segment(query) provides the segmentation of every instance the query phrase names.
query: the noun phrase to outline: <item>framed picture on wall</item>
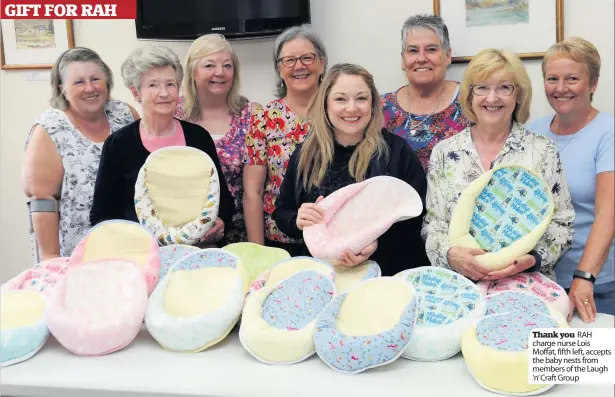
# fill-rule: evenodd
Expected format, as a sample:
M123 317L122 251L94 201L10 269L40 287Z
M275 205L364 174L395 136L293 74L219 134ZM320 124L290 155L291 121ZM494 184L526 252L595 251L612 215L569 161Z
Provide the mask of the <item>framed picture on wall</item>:
M538 59L543 57L546 50L553 44L563 39L563 0L434 0L434 14L442 17L448 28L450 37L453 63L469 62L476 53L485 48L493 48L504 49L517 53L522 59Z
M57 58L66 50L74 47L74 34L71 20L30 19L28 20L4 20L0 21L1 32L0 37L0 65L2 70L50 69Z

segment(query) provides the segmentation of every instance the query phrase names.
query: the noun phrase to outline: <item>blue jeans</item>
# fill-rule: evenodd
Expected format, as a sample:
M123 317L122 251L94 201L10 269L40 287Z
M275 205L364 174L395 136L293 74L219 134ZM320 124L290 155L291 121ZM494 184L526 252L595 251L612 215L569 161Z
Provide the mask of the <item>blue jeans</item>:
M604 313L608 314L615 315L615 281L594 285L594 299L596 307L598 313ZM569 289L566 289L566 292L569 293Z

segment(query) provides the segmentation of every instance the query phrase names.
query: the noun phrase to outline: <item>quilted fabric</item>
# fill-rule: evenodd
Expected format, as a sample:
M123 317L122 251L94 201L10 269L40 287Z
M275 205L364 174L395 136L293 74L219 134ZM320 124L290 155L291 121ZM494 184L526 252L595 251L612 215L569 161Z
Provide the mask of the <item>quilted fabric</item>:
M39 292L46 296L48 296L59 279L63 277L68 270L68 266L70 258L60 257L40 262L33 267L22 272L1 286L0 292L5 292L11 290L30 290Z
M282 261L290 258L290 254L286 251L282 249L273 247L269 247L257 244L246 242L241 242L228 245L223 248L225 251L232 252L240 258L244 268L246 269L246 277L244 281L244 285L247 293L249 287L261 274L274 265Z
M456 246L484 249L487 253L476 257L477 261L491 269L500 270L517 258L531 251L546 231L551 221L554 209L554 204L550 189L540 175L525 167L504 165L495 168L479 177L462 192L451 218L449 229L449 237L451 245Z
M89 356L100 356L119 350L131 343L139 332L147 306L147 287L141 271L135 263L123 260L107 260L87 263L70 269L64 278L59 281L50 295L45 314L49 329L61 345L76 355Z
M157 150L149 156L139 172L135 186L135 207L138 219L157 239L160 245L179 244L193 245L198 243L208 230L212 228L218 216L220 195L220 183L216 168L212 160L206 153L191 147L168 147Z
M423 210L423 206L420 196L410 185L399 179L387 176L378 176L359 183L349 185L331 194L319 203L325 210L324 222L304 228L303 233L304 240L311 254L316 258L337 262L344 251L348 249L357 254L383 234L396 222L419 216Z
M484 295L488 295L499 292L510 291L514 291L530 293L540 298L549 304L560 313L563 317L567 317L569 313L569 300L566 291L558 284L542 274L538 272L522 273L499 280L487 281L481 281L476 285Z
M409 284L395 278L383 277L365 281L349 291L334 298L317 317L314 341L317 354L329 367L337 371L349 373L359 373L371 368L388 364L396 360L403 352L415 328L418 298L413 287ZM359 326L355 327L343 323L353 323ZM357 324L370 322L373 324ZM389 316L383 316L384 312ZM352 330L348 332L345 328Z
M47 302L45 295L34 290L20 290L16 289L4 291L0 294L0 366L4 367L22 362L34 356L44 345L49 335L47 324L43 313Z
M127 261L135 263L141 271L146 282L148 294L152 292L158 281L160 273L160 253L156 240L150 232L138 223L122 220L112 220L100 223L91 229L75 248L71 256L70 264L74 266L88 262L114 260Z
M166 275L170 269L178 260L191 253L200 250L199 248L194 246L177 244L178 245L171 245L165 246L160 248L160 260L161 264L160 271L159 281L163 279Z
M219 249L203 249L184 256L175 263L167 275L160 282L151 296L145 317L146 326L153 338L165 349L183 352L198 352L214 345L224 339L236 324L241 313L244 296L243 280L239 258L233 254Z
M465 331L478 319L485 315L486 303L480 292L473 282L453 271L446 269L428 266L408 270L401 272L395 276L405 280L417 290L420 297L417 312L416 327L402 356L409 359L424 361L437 361L449 358L457 354L461 349L461 339Z
M269 364L291 364L300 362L314 354L313 334L316 317L335 294L335 286L328 273L315 270L301 270L278 282L269 282L262 288L255 292L245 304L239 334L240 341L246 350L259 361Z
M381 276L381 270L378 264L374 260L369 260L359 265L353 266L343 266L345 265L334 266L335 272L335 280L337 293L340 294L346 292L363 281Z

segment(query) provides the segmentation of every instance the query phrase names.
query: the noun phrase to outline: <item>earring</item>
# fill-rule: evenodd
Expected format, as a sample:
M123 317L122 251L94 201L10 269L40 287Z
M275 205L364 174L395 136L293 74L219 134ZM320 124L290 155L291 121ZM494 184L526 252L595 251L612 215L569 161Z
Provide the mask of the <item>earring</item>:
M323 75L322 74L320 75L319 76L318 82L319 84L322 83L323 79Z

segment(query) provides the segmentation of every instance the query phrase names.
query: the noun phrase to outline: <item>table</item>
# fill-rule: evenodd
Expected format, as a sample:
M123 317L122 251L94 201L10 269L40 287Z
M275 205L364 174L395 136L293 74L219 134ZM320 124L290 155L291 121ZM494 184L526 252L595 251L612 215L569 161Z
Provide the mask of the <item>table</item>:
M260 363L246 352L241 345L235 330L221 343L200 353L176 353L163 350L143 329L134 342L121 351L103 357L77 357L66 350L52 337L38 354L28 361L2 369L0 373L0 392L1 396L26 397L144 397L197 396L225 397L238 396L263 397L365 396L374 397L397 396L466 396L475 397L496 395L480 388L466 369L461 353L449 360L431 363L410 361L402 358L387 366L372 369L357 375L339 373L330 369L316 355L299 364L284 366L272 366ZM613 385L556 385L543 395L549 397L571 397L576 396L613 397ZM584 324L578 317L573 320L570 327L581 328L614 327L614 316L600 314L594 324Z

